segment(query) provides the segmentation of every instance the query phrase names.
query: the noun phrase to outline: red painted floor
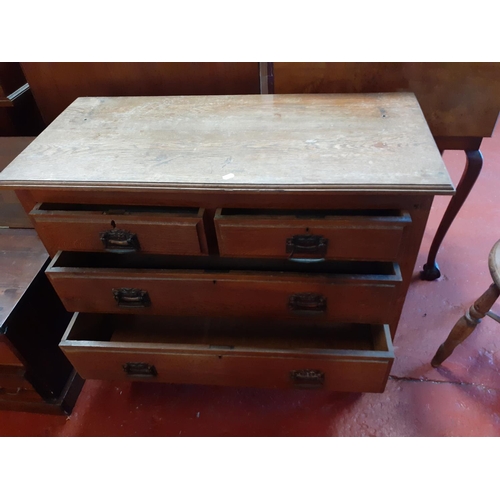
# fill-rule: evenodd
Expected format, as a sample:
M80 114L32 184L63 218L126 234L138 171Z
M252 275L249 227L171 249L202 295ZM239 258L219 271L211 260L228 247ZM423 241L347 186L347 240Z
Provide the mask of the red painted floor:
M484 166L481 176L442 245L438 258L443 276L437 282L424 282L417 279L433 236L448 202L444 197L435 200L395 341L396 359L386 390L383 394L346 394L212 387L87 381L72 415L67 417L0 412L0 435L5 436L500 436L500 326L488 317L439 369L432 369L429 363L438 346L464 311L491 284L487 264L488 253L496 240L500 238L500 130L494 137L483 141ZM444 160L456 185L463 170L465 154L457 152L445 152Z

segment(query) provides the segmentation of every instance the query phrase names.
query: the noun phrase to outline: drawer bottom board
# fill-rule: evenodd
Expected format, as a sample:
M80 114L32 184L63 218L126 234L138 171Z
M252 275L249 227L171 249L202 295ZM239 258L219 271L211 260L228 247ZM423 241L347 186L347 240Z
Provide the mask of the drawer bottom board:
M223 318L174 318L143 316L103 315L75 313L61 342L60 346L79 374L86 379L120 380L274 388L314 388L335 391L366 392L383 392L394 357L388 325L337 324L332 326L277 322L247 321Z

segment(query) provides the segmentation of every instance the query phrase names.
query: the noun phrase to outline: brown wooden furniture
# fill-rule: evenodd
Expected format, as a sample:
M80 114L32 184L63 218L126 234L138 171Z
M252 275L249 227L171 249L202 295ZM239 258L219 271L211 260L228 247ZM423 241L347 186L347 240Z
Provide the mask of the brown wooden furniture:
M78 97L91 96L155 96L180 95L259 94L259 63L242 63L188 62L184 63L160 62L153 63L135 62L120 63L84 62L51 63L47 62L25 62L21 65L46 125L48 125Z
M66 311L44 272L49 260L48 255L34 229L0 229L0 410L11 410L50 413L70 413L74 405L83 383L61 351L58 345L72 315Z
M33 227L29 217L24 210L13 190L9 191L4 190L0 192L0 228L29 228ZM34 137L0 137L0 172L19 154L34 140Z
M440 273L436 258L440 246L449 228L479 176L483 161L480 149L482 138L491 136L500 111L500 63L308 63L275 63L272 68L265 66L265 75L269 81L267 85L277 93L319 93L414 92L417 98L440 151L448 150L465 150L467 159L463 175L457 187L456 194L451 200L431 245L427 261L421 274L422 279L431 281L439 277Z
M60 345L79 373L86 378L280 387L312 387L343 391L383 391L394 359L392 344L434 194L453 194L453 186L414 95L410 94L380 94L376 95L153 97L79 98L0 175L0 184L15 189L52 258L46 272L67 310L75 313Z
M0 136L37 135L43 128L43 122L32 95L30 87L26 80L21 68L20 63L7 62L0 62Z
M442 364L453 352L456 347L460 344L474 331L476 327L487 314L496 321L500 323L500 316L494 313L490 310L500 295L500 240L495 244L490 252L488 261L489 269L493 282L488 289L470 308L458 321L453 328L445 342L439 348L431 362L432 366L436 367Z

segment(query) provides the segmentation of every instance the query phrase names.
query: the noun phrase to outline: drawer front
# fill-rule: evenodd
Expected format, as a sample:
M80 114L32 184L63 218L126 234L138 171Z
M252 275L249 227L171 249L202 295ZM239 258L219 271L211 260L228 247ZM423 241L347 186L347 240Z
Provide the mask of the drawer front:
M336 321L382 323L390 323L394 315L394 302L398 295L400 277L348 278L344 277L288 275L276 273L244 273L240 272L216 273L183 272L171 273L152 272L85 269L60 272L53 269L46 272L67 310L74 312L99 312L183 316L187 315L208 316L264 317L282 319L307 316L310 321Z
M133 211L124 214L101 211L44 210L44 205L52 209L52 205L40 204L29 214L34 218L38 235L52 256L59 250L98 252L159 254L178 255L202 255L208 253L203 223L204 209L197 210L193 213L182 213L168 212L162 213Z
M73 321L59 345L82 378L122 381L135 381L279 388L316 389L334 391L383 392L394 358L392 345L388 327L382 327L380 339L384 346L380 351L302 349L297 351L260 349L217 346L198 346L177 344L129 342L95 342L71 339L72 329L76 328Z
M412 222L409 213L401 212L393 215L331 216L323 219L292 216L278 216L224 215L224 210L219 209L214 217L220 254L229 257L235 256L285 258L304 260L341 259L379 261L398 261L404 228Z
M246 356L226 355L213 353L206 355L157 354L146 351L132 349L128 351L101 348L95 349L89 348L75 349L61 348L82 378L121 381L142 381L172 383L217 385L272 388L305 388L355 392L383 392L390 370L389 360L346 359L332 357L328 359L284 358L275 357L257 358Z

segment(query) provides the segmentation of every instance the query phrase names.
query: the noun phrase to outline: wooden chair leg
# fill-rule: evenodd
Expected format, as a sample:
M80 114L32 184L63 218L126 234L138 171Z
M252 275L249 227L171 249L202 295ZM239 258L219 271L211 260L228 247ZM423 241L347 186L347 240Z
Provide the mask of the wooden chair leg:
M467 338L474 330L481 320L491 308L500 295L500 289L493 283L484 294L473 304L465 315L460 318L451 331L447 339L439 348L430 364L434 367L438 366L451 355L455 348Z

